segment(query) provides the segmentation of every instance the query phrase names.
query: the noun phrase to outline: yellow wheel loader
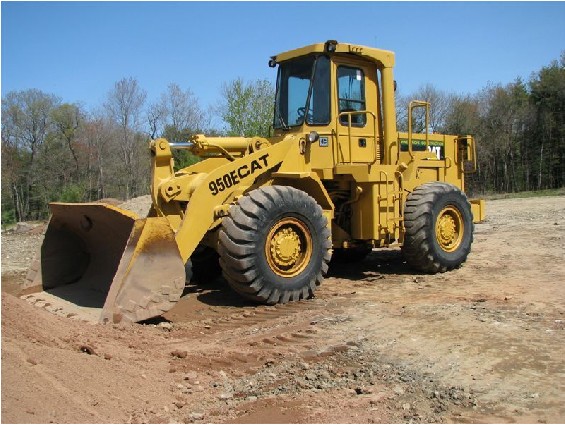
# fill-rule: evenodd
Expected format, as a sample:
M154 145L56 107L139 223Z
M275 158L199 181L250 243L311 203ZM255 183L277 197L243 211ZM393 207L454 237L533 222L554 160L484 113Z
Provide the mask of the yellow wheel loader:
M430 273L444 272L458 267L467 259L473 239L473 223L484 219L484 200L468 200L463 191L465 174L476 171L475 145L472 136L443 135L429 132L429 103L414 100L409 107L409 132L399 133L396 127L394 64L393 52L330 40L272 56L269 66L278 68L272 137L208 137L198 134L188 141L173 143L161 138L150 142L152 161L151 210L147 217L138 217L128 211L106 204L50 204L52 215L39 256L28 274L29 285L53 294L75 305L94 309L98 322L140 321L163 314L177 303L191 274L191 264L210 269L220 267L229 286L243 296L260 303L274 304L310 298L324 279L333 251L337 257L356 259L377 248L398 244L412 269ZM203 160L177 172L173 171L173 149L188 149ZM412 113L422 107L426 120L424 133L412 132Z

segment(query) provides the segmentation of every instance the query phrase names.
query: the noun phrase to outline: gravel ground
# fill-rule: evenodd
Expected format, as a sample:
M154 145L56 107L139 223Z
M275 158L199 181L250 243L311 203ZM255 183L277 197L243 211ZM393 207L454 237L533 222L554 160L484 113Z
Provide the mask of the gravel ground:
M34 255L41 238L32 232L2 233L2 422L23 423L171 423L527 423L563 423L565 419L565 329L565 197L489 200L486 221L476 226L475 239L469 259L460 269L437 275L413 274L405 265L397 249L374 251L362 263L335 265L313 299L280 306L258 306L241 299L222 279L189 284L181 301L158 322L129 325L93 325L54 315L15 296L26 260Z

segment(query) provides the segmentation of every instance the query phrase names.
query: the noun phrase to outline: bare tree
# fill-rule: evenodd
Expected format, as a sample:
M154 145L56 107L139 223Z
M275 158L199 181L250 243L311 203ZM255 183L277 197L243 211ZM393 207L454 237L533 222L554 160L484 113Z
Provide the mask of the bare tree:
M189 129L193 131L196 131L202 127L203 113L199 105L198 100L192 91L188 88L183 92L177 84L169 84L166 99L167 110L172 127L178 130L184 130Z
M78 180L81 174L78 142L78 135L79 129L83 122L84 116L78 105L70 104L63 104L54 109L51 113L51 117L54 128L55 136L61 139L68 149L73 159L75 171L75 178Z
M12 154L12 160L9 165L15 167L10 174L11 193L18 220L25 220L31 218L30 212L41 211L45 209L45 205L39 205L43 202L35 188L35 183L41 179L41 174L37 168L37 158L44 143L51 125L50 115L53 108L59 104L60 100L55 96L36 89L8 93L2 100L2 144L10 149L3 149L3 154Z
M163 101L161 101L150 104L147 110L147 120L149 127L149 134L151 139L155 139L155 138L163 135L166 123L167 115L167 110L166 106Z
M85 166L87 170L86 174L88 177L87 185L88 195L88 200L96 200L118 195L113 186L116 173L121 168L120 164L116 164L115 158L118 157L115 153L119 150L114 142L121 132L115 123L111 121L101 112L95 112L89 118L82 128L81 134L81 138L86 146L87 153L88 153Z
M136 79L129 77L116 82L113 89L108 94L107 100L104 106L108 112L110 117L119 125L121 132L121 136L119 144L122 156L124 169L124 197L128 199L133 196L136 196L139 184L139 172L138 147L139 141L138 134L141 130L142 112L146 97L146 92L139 85Z
M404 131L404 132L408 131L408 109L410 100L412 100L410 96L404 95L398 91L395 96L396 119L397 127L398 131Z
M445 122L449 111L450 101L450 95L438 89L431 84L426 84L412 95L414 99L424 101L430 103L429 122L429 130L436 132L442 132L445 126ZM417 127L425 131L425 121L424 110L420 109L416 114L415 119L418 123Z

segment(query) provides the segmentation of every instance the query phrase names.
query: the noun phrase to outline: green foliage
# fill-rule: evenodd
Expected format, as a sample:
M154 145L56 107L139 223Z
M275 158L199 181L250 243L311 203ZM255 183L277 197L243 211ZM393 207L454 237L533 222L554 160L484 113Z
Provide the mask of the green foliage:
M83 186L79 184L69 184L63 188L60 194L58 201L63 202L68 202L73 203L80 202L84 201L84 195L85 191Z
M519 79L508 85L489 85L474 96L454 97L445 121L446 132L453 134L473 134L477 143L479 166L479 172L467 179L469 192L517 192L564 187L565 180L565 51L560 62L555 61L532 76L528 83Z
M179 170L199 162L202 159L188 151L184 150L173 150L174 163L174 167L175 171Z
M11 199L15 209L18 220L25 220L43 218L44 210L41 204L43 175L41 174L42 168L42 155L45 143L52 128L52 122L50 118L51 111L59 105L60 101L56 96L34 89L21 91L9 92L2 100L2 200Z
M227 133L231 136L244 136L248 137L259 136L267 137L269 134L269 129L272 123L274 103L275 90L272 84L267 80L257 80L253 82L245 82L241 77L222 86L223 103L220 108L221 117L228 124Z
M6 225L7 226L16 223L16 214L14 209L12 208L8 209L4 208L2 208L1 219L1 224L4 229Z

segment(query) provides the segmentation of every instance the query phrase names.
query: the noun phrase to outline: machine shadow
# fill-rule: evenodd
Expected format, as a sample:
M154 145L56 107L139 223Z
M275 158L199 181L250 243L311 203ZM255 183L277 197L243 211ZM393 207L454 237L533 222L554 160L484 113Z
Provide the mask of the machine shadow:
M362 260L345 262L331 261L327 277L348 279L355 280L363 279L370 275L378 274L383 275L421 275L426 274L411 268L406 262L399 248L397 249L390 248L388 249L382 249L374 250Z
M374 250L361 261L345 262L332 261L329 268L327 278L333 278L355 280L365 280L369 277L383 278L387 276L402 276L407 275L414 276L426 274L412 269L407 265L399 249L390 248ZM263 305L247 299L234 291L222 276L213 279L204 281L193 281L185 285L182 297L194 297L194 302L203 304L212 307L240 308L245 307L251 308ZM160 315L159 317L145 321L144 323L155 324L169 320Z
M361 261L353 262L343 262L331 261L327 277L355 280L362 280L371 275L420 275L424 274L410 268L406 263L399 249L384 249L380 250L374 250ZM214 307L255 307L263 304L248 300L233 290L221 275L213 280L201 281L193 281L187 284L181 296L195 297L198 302Z
M234 291L228 284L224 278L220 276L214 279L203 282L198 281L187 283L183 292L182 296L195 296L198 301L209 306L220 307L251 307L261 305L245 298Z

